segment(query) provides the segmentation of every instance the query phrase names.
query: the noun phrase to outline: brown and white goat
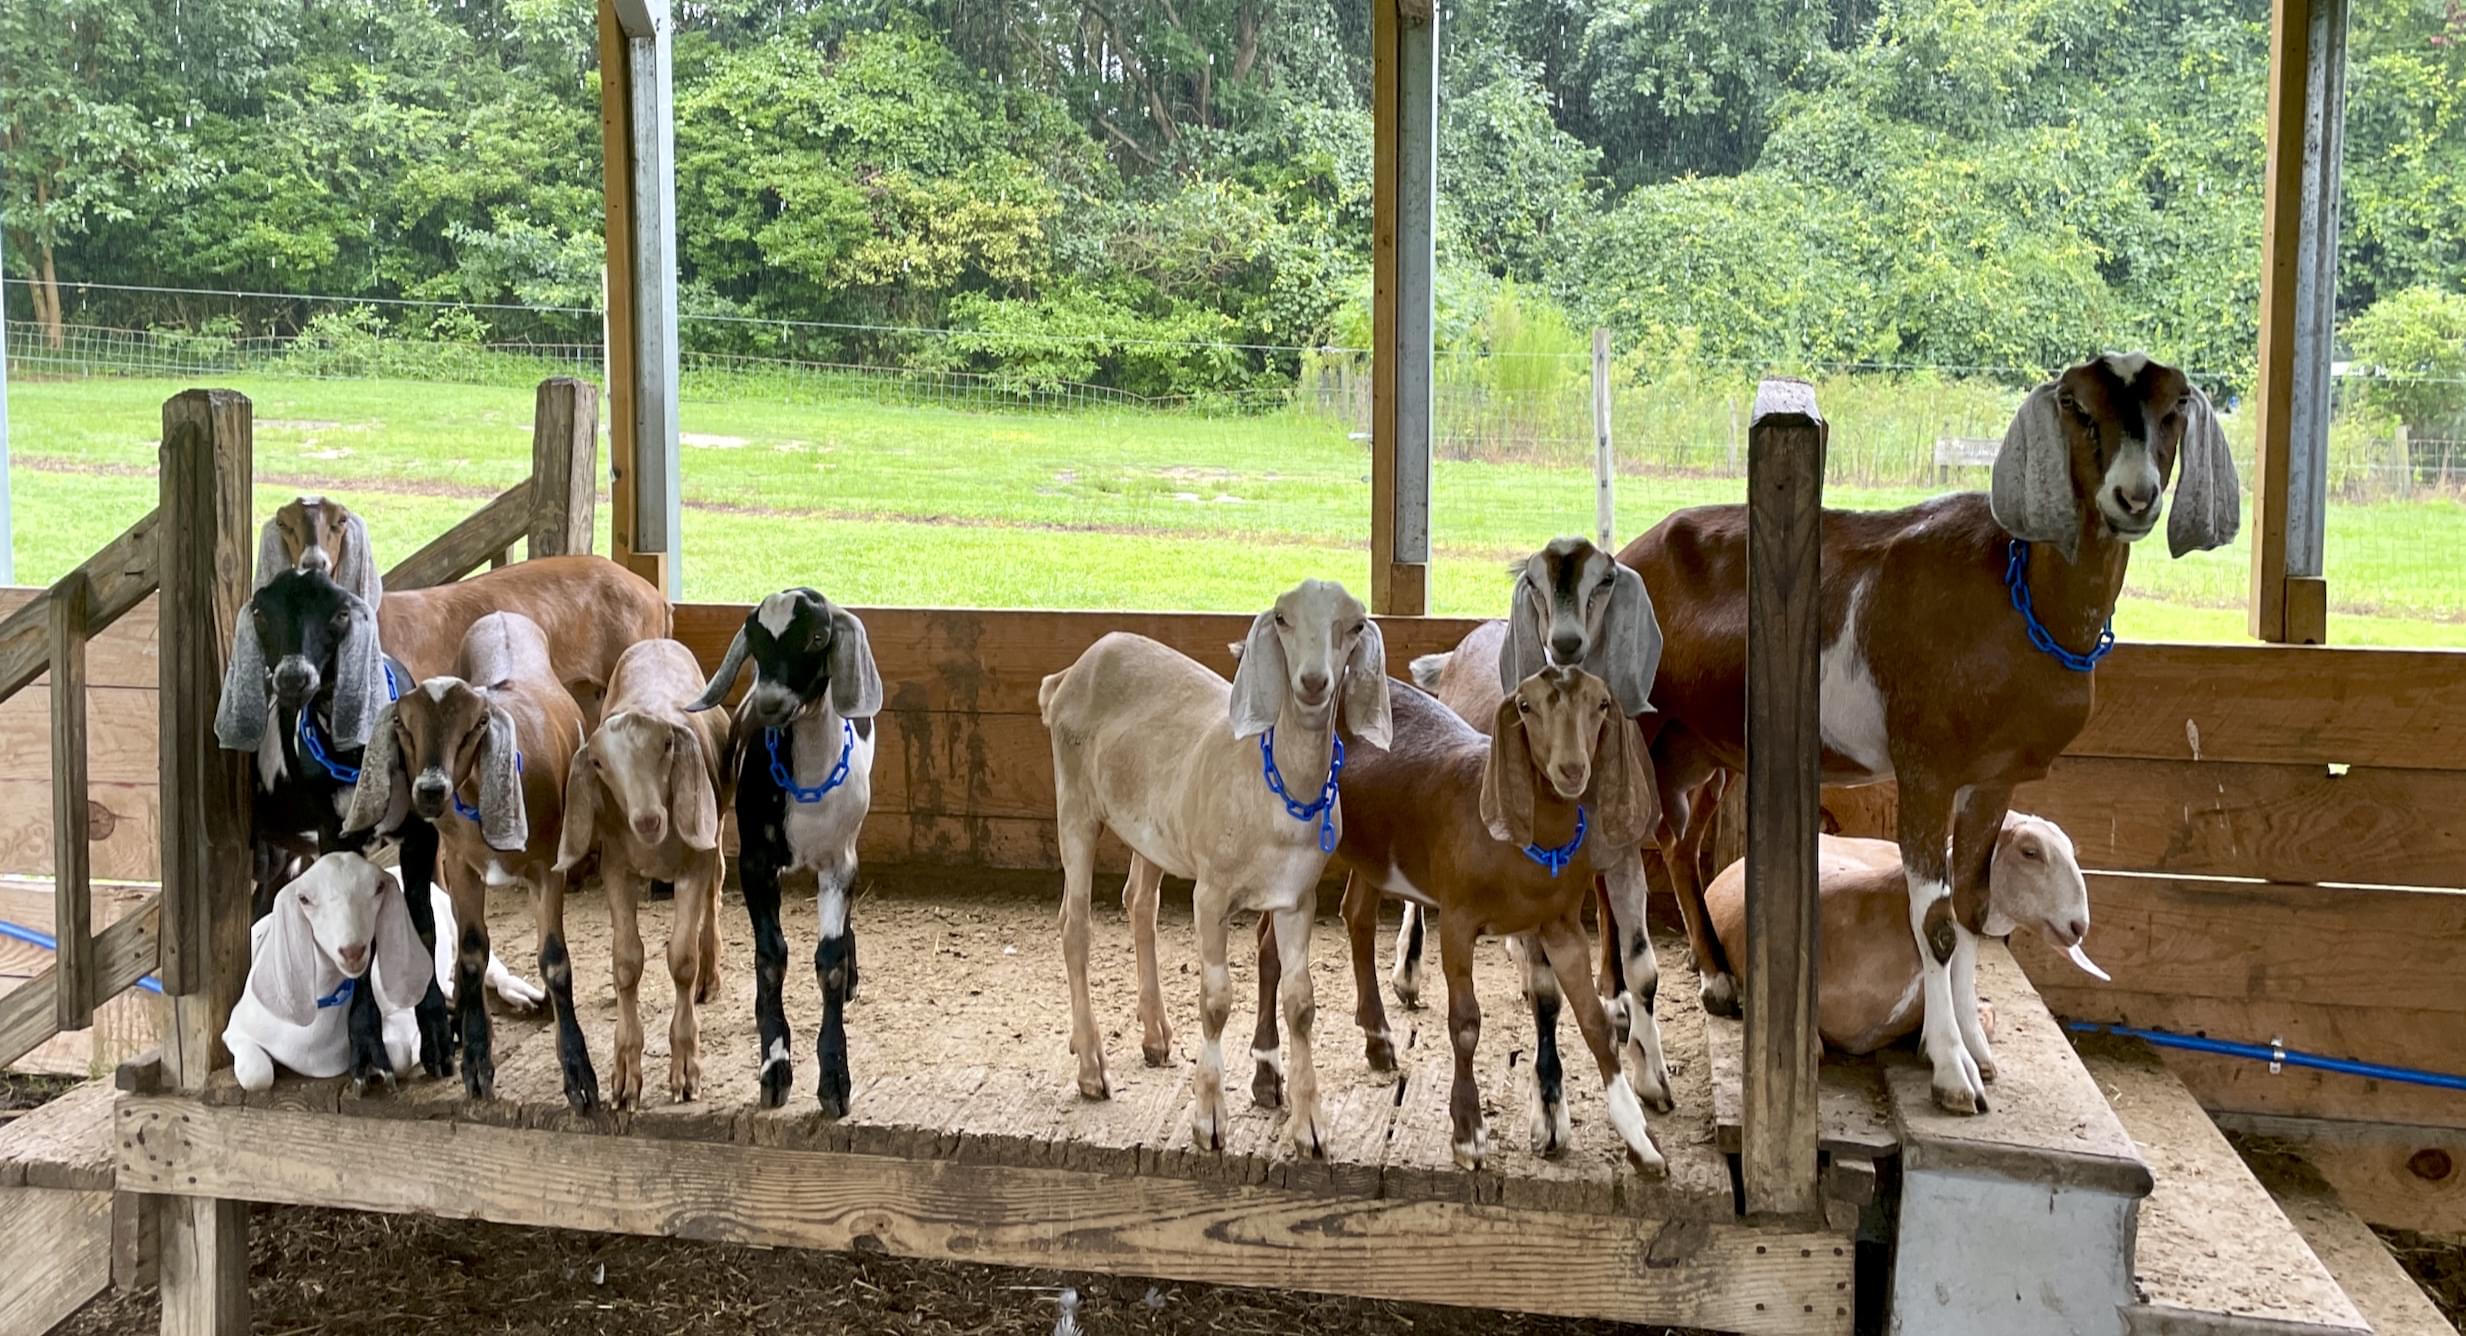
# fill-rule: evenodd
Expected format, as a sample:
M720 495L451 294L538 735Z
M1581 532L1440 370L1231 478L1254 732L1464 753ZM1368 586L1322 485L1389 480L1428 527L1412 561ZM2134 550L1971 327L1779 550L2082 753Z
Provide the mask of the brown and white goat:
M1899 849L1890 841L1825 835L1818 840L1820 935L1818 1030L1824 1043L1844 1053L1868 1054L1919 1029L1924 967L1908 929L1906 877ZM2083 944L2089 925L2088 894L2071 839L2054 822L2013 811L2006 818L1992 854L1985 932L1994 937L2030 928L2096 978L2107 978L2087 957ZM1733 959L1743 959L1747 948L1743 861L1739 860L1715 875L1705 893L1713 928ZM1980 1030L1992 1033L1980 1002Z
M716 905L722 881L720 815L733 787L724 774L733 722L727 711L686 712L706 684L692 651L672 639L636 643L619 659L609 686L603 719L573 759L567 781L557 872L570 873L597 846L611 920L613 973L618 1006L611 1105L636 1108L641 1102L643 1033L637 1006L644 953L636 915L646 884L666 883L674 889L674 913L666 955L676 995L670 1028L669 1095L676 1103L693 1100L700 1081L696 1003L707 1000L718 979L720 943Z
M1821 772L1826 783L1898 782L1898 843L1907 875L1909 928L1923 955L1924 1039L1936 1102L1958 1114L1982 1111L1994 1060L1974 1012L1974 938L1985 929L1991 855L2015 787L2043 776L2089 718L2095 660L2104 650L2132 544L2157 529L2168 475L2181 467L2168 544L2175 555L2230 542L2240 521L2234 467L2207 398L2178 370L2136 354L2093 359L2032 390L2007 433L1994 467L1992 494L1958 493L1892 512L1825 511L1822 538ZM1737 505L1677 511L1619 553L1661 597L1667 650L1647 722L1663 810L1662 851L1709 987L1724 958L1706 924L1697 865L1709 815L1686 800L1714 769L1744 769L1747 608L1746 515Z
M1375 1068L1392 1071L1395 1060L1378 986L1375 951L1378 898L1383 894L1435 909L1455 1063L1450 1102L1454 1155L1460 1167L1478 1168L1488 1140L1473 1065L1481 1018L1472 980L1472 950L1482 933L1522 936L1535 943L1568 1000L1604 1083L1608 1120L1632 1154L1648 1169L1663 1165L1621 1062L1610 1020L1591 981L1581 915L1596 876L1629 866L1641 880L1635 851L1655 825L1653 788L1636 735L1604 681L1582 669L1546 666L1499 701L1486 737L1433 696L1400 682L1391 687L1394 726L1391 745L1348 766L1339 857L1350 873L1343 903L1357 988L1357 1011ZM1261 1002L1257 1047L1269 1063L1277 1047L1272 1009L1266 1004L1282 973L1279 942L1261 934ZM1544 1154L1564 1148L1569 1131L1565 1111L1535 1104L1534 1146ZM1650 1043L1649 1073L1662 1072L1657 1043ZM1639 1030L1654 1037L1649 1015ZM1658 1103L1668 1105L1665 1077Z
M566 872L558 867L566 777L585 730L580 709L559 681L540 626L518 613L492 613L473 622L451 675L426 678L387 707L368 746L346 827L391 829L407 811L438 828L441 866L460 931L454 1011L467 1094L480 1099L493 1095L494 1066L483 979L489 956L486 891L521 884L530 890L543 976L555 1015L565 1094L575 1110L588 1112L598 1104L597 1083L574 1009L571 964L562 932Z

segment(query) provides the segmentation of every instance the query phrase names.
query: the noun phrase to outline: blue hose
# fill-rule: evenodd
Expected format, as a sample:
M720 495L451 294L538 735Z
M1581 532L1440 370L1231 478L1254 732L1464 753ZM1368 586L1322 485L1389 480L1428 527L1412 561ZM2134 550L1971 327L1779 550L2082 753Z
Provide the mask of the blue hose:
M4 921L0 921L0 937L10 938L49 951L57 952L57 941L51 935ZM136 986L159 995L163 990L158 980L153 975L146 975L136 980Z
M2086 1021L2071 1021L2066 1027L2075 1032L2106 1033L2143 1040L2157 1046L2290 1065L2362 1077L2466 1092L2466 1076L2329 1057L2274 1046L2249 1044L2165 1031Z

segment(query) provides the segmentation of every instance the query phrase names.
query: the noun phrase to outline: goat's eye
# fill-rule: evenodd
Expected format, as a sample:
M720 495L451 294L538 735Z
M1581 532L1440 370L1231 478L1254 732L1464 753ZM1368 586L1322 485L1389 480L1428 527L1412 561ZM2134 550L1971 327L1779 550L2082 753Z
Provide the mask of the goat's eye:
M1289 623L1286 617L1283 613L1279 612L1274 615L1274 623L1279 629L1289 628Z
M1516 706L1520 713L1530 714L1531 709L1530 702L1520 697L1516 701Z
M2023 845L2019 851L2021 857L2025 860L2036 861L2040 856L2037 850Z
M1366 624L1361 622L1357 622L1348 630L1348 635L1359 636L1365 629Z

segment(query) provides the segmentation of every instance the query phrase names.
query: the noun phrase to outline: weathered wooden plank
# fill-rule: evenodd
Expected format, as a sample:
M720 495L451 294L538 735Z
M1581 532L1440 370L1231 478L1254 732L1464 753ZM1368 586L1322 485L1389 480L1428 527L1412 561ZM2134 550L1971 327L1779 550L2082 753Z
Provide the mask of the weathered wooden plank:
M1896 1153L1899 1147L1879 1066L1874 1058L1827 1053L1819 1069L1819 1149L1830 1155L1872 1160ZM1743 1029L1736 1019L1709 1017L1705 1019L1706 1053L1712 1084L1715 1122L1722 1152L1737 1155L1743 1143Z
M534 480L522 480L387 571L383 578L386 589L428 588L456 581L484 565L491 556L529 538L533 514Z
M1574 1217L1436 1202L1333 1198L1266 1188L851 1154L555 1134L465 1125L389 1122L207 1106L173 1095L126 1100L119 1117L120 1184L132 1190L316 1204L534 1225L831 1249L876 1248L907 1255L1494 1307L1746 1332L1848 1332L1848 1250L1831 1234L1625 1217ZM355 1165L346 1185L334 1179L332 1164Z
M111 1280L112 1193L14 1187L0 1189L0 1256L11 1260L0 1271L0 1312L12 1332L40 1333L50 1329L103 1289Z
M89 588L86 629L89 635L98 633L152 592L157 585L156 550L157 512L151 512L78 566L73 575L83 577ZM50 648L49 612L33 604L42 601L38 596L19 606L0 622L0 698L15 694L44 671Z
M2290 1155L2247 1156L2253 1171L2313 1253L2368 1324L2374 1336L2456 1336L2456 1332L2416 1282L2400 1266L2387 1247L2309 1164Z
M529 555L533 557L588 554L594 538L599 391L591 382L569 377L543 379L535 395Z
M101 878L150 881L159 878L159 789L151 778L142 783L89 782L86 802L92 876ZM47 776L0 779L0 874L48 877L52 872L51 787Z
M85 735L89 780L102 783L133 784L152 782L159 778L158 726L154 716L158 698L154 690L89 686L85 694L88 727ZM0 703L0 775L42 781L48 791L52 777L50 740L52 712L46 694L29 692Z
M157 625L155 596L148 593L105 629L89 631L88 666L89 686L157 688L160 680L156 649ZM0 585L0 617L12 616L49 592L46 588ZM39 673L22 690L46 684L47 676Z
M116 1155L112 1135L112 1107L117 1094L109 1078L86 1081L0 1128L0 1187L27 1187L83 1191L107 1191L112 1187Z
M1815 965L1818 947L1816 840L1820 830L1819 759L1821 510L1827 432L1810 384L1770 378L1759 386L1750 438L1748 491L1747 726L1746 904L1750 939L1745 969L1744 1087L1741 1168L1749 1211L1794 1216L1820 1210Z
M99 998L91 932L91 854L88 837L86 722L86 655L92 586L83 573L73 572L53 586L50 597L50 749L53 790L53 866L56 883L53 928L56 961L55 1024L63 1031L87 1028Z
M2097 700L2090 720L2070 750L2076 755L2261 763L2334 762L2397 768L2466 769L2466 655L2453 650L2397 650L2258 645L2125 644L2097 668Z
M95 935L95 966L101 995L108 997L133 985L136 979L157 968L158 897L151 897L148 904ZM54 1012L55 972L47 968L22 985L0 996L0 1067L5 1067L58 1032Z
M2352 1212L2371 1224L2441 1235L2466 1235L2466 1132L2458 1129L2259 1115L2222 1114L2216 1120L2248 1154L2280 1151L2298 1155L2323 1177Z

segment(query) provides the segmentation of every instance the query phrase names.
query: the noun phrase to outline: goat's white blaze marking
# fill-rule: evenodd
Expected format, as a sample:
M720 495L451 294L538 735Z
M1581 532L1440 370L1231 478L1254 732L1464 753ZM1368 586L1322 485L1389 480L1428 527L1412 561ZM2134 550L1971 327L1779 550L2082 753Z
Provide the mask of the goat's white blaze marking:
M287 762L283 753L284 743L282 731L268 720L257 753L257 766L261 786L269 790L274 789L287 771ZM346 804L353 791L349 789L340 789L337 800Z
M756 615L759 623L774 637L785 634L793 618L797 603L795 596L785 592L778 592L766 596L760 605Z
M1621 1072L1611 1077L1606 1086L1605 1099L1609 1121L1624 1143L1645 1165L1662 1165L1665 1159L1651 1140L1641 1105L1625 1074Z
M1891 775L1883 697L1858 645L1861 618L1873 581L1863 579L1850 594L1839 636L1822 651L1819 673L1821 739L1825 747L1879 778Z
M825 939L845 936L849 911L849 896L845 886L824 885L818 892L818 912L821 934Z
M763 1068L765 1072L775 1066L789 1062L790 1056L788 1045L784 1037L774 1040L764 1060Z
M499 859L492 857L488 861L483 873L484 884L492 889L501 889L520 884L520 879Z
M1951 894L1948 884L1911 877L1909 909L1911 928L1919 950L1923 995L1922 1046L1933 1070L1933 1086L1938 1090L1965 1088L1974 1094L1983 1090L1954 1016L1953 974L1946 964L1936 960L1926 940L1924 928L1927 909Z
M436 677L419 684L421 689L433 700L442 703L457 682L456 678Z
M1954 951L1949 970L1954 1021L1963 1044L1982 1077L1994 1068L1992 1050L1979 1018L1975 979L1977 936L1956 923Z
M2105 354L2102 359L2117 376L2127 382L2135 380L2147 366L2150 360L2148 354L2143 352Z

